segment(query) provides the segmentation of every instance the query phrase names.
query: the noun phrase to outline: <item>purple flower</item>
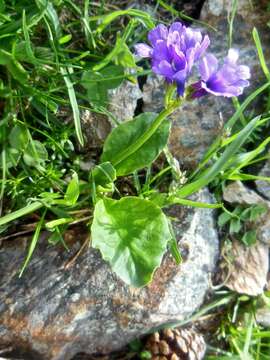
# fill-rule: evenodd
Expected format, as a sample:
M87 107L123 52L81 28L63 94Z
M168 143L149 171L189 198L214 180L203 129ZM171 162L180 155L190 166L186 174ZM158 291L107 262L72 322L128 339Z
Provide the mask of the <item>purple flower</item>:
M198 60L208 47L210 42L208 36L203 37L200 31L189 28L183 25L179 22L175 22L168 28L161 24L149 32L148 37L151 46L141 43L135 45L136 53L138 56L146 58L151 58L152 64L152 69L156 74L164 76L167 82L170 83L176 82L177 86L178 95L184 95L185 83L191 71L193 64Z
M238 51L234 49L230 49L222 67L218 70L218 61L214 55L208 54L199 62L199 70L201 78L200 81L192 85L194 91L191 97L200 97L209 93L218 96L232 97L242 95L244 87L249 86L249 81L246 80L250 78L250 71L248 66L242 65L237 65L237 61L239 56Z

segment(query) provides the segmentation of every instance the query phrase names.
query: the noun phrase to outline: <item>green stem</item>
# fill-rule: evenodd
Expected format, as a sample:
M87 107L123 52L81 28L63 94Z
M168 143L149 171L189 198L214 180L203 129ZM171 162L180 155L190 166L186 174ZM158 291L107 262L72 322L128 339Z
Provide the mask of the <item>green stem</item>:
M43 207L44 205L44 204L38 201L36 201L29 205L25 206L25 207L11 213L4 216L0 219L0 226L1 226L18 218L24 216L37 210Z
M177 100L174 102L167 108L162 111L153 122L149 128L145 131L143 135L139 138L126 149L118 154L112 161L113 166L117 165L127 158L143 146L153 135L157 130L163 121L172 113L178 108L181 102L181 100Z

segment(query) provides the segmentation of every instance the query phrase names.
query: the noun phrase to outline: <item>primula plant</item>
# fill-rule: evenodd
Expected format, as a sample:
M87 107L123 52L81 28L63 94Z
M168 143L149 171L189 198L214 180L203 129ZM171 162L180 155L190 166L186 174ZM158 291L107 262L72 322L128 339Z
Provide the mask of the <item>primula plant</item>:
M0 219L0 225L4 225L20 217L31 213L40 209L44 210L36 229L23 270L29 261L37 242L42 226L52 232L50 243L56 243L64 230L74 221L72 209L78 201L83 186L90 199L93 215L91 219L91 246L100 250L104 259L109 262L113 271L128 284L137 287L143 286L150 282L166 251L170 250L177 263L182 260L170 221L163 210L173 204L213 208L222 208L227 212L222 203L206 204L193 201L188 197L207 185L218 180L224 181L238 179L242 173L242 169L261 152L264 146L245 157L239 151L254 129L265 123L268 119L257 117L250 121L239 131L230 136L230 131L248 104L253 100L254 96L250 96L227 123L224 130L209 149L196 170L185 179L175 162L167 147L171 124L169 116L186 101L195 101L198 97L209 96L235 97L242 94L245 87L249 85L250 72L247 66L237 64L239 52L235 49L228 50L228 55L220 66L215 56L207 52L211 40L199 30L187 27L178 21L167 27L161 24L153 28L150 18L144 19L139 11L133 9L129 14L139 16L152 28L148 35L149 44L141 43L135 45L135 57L139 61L143 58L150 59L152 71L165 79L164 109L159 113L143 113L115 127L105 141L99 164L91 169L88 182L81 184L75 171L64 195L60 192L43 192L22 209L9 213ZM114 62L110 69L119 72L119 54L124 51L129 64L134 64L134 59L123 39L118 38L116 48L103 60L102 64L95 65L93 69L83 74L82 85L87 87L89 97L94 91L89 86L89 76L97 82L106 72L104 66ZM168 191L161 192L157 187L150 186L169 169L162 169L149 181L149 170L161 152L165 153L174 182L173 186L168 186ZM119 178L130 177L134 180L137 196L123 195L118 187ZM74 101L74 92L66 72L64 74L70 96ZM97 31L101 33L106 24L115 19L109 14ZM56 215L56 219L45 222L46 210ZM75 122L76 130L80 136L79 122ZM73 107L74 114L78 113L76 106ZM106 77L106 84L113 85ZM268 84L259 90L268 88ZM140 179L145 179L144 185ZM82 144L82 137L78 137Z
M130 121L122 124L115 128L106 140L101 158L102 163L92 172L92 180L94 187L93 193L96 204L93 223L91 228L92 234L92 245L100 250L105 260L109 261L114 271L126 282L134 286L143 286L151 280L154 271L160 264L165 251L170 246L177 262L180 257L170 221L152 196L132 197L127 196L119 200L110 198L102 191L105 186L111 185L117 176L129 175L150 165L165 148L168 140L171 125L168 116L178 108L186 100L208 94L220 95L229 97L240 95L244 87L249 85L247 80L250 76L248 67L243 65L237 65L238 52L231 48L222 68L218 69L217 60L213 55L205 53L210 43L208 35L203 37L199 30L194 30L176 22L168 28L163 25L159 25L148 33L148 39L151 46L141 43L136 45L136 55L141 57L150 58L153 72L164 77L167 84L167 88L164 103L164 109L160 114L148 113L142 114ZM189 190L191 183L181 187L179 182L179 188L175 188L174 192L163 195L162 208L174 203L181 202L181 192L185 193L185 197L192 194L202 186ZM199 69L200 77L198 82L189 85L188 80L196 65ZM103 183L99 180L103 172Z

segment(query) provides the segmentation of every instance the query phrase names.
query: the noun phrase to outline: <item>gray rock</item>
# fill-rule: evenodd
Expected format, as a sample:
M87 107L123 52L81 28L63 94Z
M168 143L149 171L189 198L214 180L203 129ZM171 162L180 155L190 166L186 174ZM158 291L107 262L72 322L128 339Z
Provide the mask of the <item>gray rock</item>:
M180 207L174 207L168 211L174 219L173 224L177 238L181 244L184 262L178 267L169 253L165 256L161 267L156 271L152 284L142 289L130 288L119 279L102 259L98 251L90 248L78 258L76 264L65 270L64 265L80 247L79 238L83 236L79 233L73 235L69 253L57 247L47 246L41 238L33 258L23 277L19 280L18 275L25 254L20 246L20 240L1 246L0 255L0 348L15 344L31 353L36 353L39 360L69 360L78 352L93 353L99 352L108 353L121 347L137 337L165 323L181 321L191 315L202 303L209 286L209 275L214 270L218 252L218 239L211 210ZM195 198L199 201L211 202L212 198L206 189Z
M269 247L261 242L258 242L254 245L249 247L235 240L233 241L231 249L223 248L224 259L227 259L221 267L222 271L221 272L224 283L228 288L241 294L246 294L252 296L256 296L262 294L267 283L267 276L269 268Z
M258 180L256 182L257 189L260 194L266 198L270 200L270 181ZM262 169L259 173L260 176L269 177L269 180L270 180L270 160L267 160L267 161Z
M137 106L138 99L142 98L142 94L140 89L138 83L133 83L129 81L125 80L117 89L109 90L109 105L108 109L119 123L123 121L132 119L134 117L134 113ZM113 122L112 125L116 125Z
M90 110L85 110L81 112L81 122L82 130L84 135L85 143L85 147L88 149L93 149L101 147L111 130L111 125L109 121L105 115L89 111Z
M223 199L228 202L232 204L250 205L262 203L267 204L268 202L260 196L254 191L248 188L240 181L235 181L226 186L223 192Z
M270 326L270 311L269 306L266 305L257 309L255 314L256 320L257 323L266 328L269 328Z

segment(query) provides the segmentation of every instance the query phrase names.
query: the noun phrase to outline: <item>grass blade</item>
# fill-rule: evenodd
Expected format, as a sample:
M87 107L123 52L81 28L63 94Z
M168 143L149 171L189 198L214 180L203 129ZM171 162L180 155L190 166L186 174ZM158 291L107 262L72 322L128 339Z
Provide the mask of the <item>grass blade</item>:
M37 225L36 229L31 242L28 252L27 256L20 272L19 277L21 277L31 258L36 246L44 220L47 210L46 208L41 218Z
M61 67L60 69L64 79L68 92L72 108L76 133L78 140L81 146L84 146L84 141L82 132L81 127L80 114L78 105L74 88L68 74L73 72L72 68L65 68Z
M197 177L198 179L193 182L188 184L184 186L178 191L177 195L180 197L186 197L192 194L205 186L211 182L221 171L225 170L229 163L232 156L236 153L246 140L254 129L260 122L260 115L251 121L241 132L240 130L238 137L226 148L224 152L216 162L209 168Z
M259 35L257 30L255 26L252 32L253 37L257 50L260 63L263 71L268 81L270 82L270 73L267 65L265 59L263 52L261 43Z
M1 226L16 219L26 215L32 213L41 208L44 206L41 202L35 201L37 202L35 202L20 209L4 216L1 218L0 219L0 226Z

